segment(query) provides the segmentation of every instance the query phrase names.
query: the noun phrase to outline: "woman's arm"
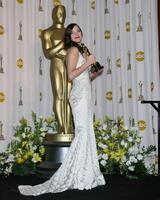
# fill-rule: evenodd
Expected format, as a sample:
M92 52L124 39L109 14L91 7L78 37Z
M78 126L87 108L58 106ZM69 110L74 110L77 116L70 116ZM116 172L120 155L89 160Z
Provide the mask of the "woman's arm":
M95 63L95 59L93 55L88 56L85 63L79 67L77 68L76 68L79 56L79 52L78 48L74 47L70 48L67 52L66 62L67 66L68 78L70 81L77 77L78 76L84 71L92 64Z

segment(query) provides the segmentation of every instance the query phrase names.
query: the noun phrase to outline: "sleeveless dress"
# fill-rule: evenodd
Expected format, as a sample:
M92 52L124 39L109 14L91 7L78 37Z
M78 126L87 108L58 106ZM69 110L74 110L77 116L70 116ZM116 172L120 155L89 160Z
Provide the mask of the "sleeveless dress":
M50 179L43 183L38 185L33 186L27 185L22 185L18 186L20 193L24 195L31 195L35 196L46 193L56 193L66 191L64 190L79 189L79 190L90 189L105 184L104 178L100 170L98 160L97 153L96 144L93 126L93 111L91 91L91 82L90 82L88 69L87 69L77 77L73 80L73 84L69 99L72 110L74 120L75 130L75 136L67 153L63 162L60 167L53 175ZM79 52L79 57L77 65L77 68L83 64L85 60Z

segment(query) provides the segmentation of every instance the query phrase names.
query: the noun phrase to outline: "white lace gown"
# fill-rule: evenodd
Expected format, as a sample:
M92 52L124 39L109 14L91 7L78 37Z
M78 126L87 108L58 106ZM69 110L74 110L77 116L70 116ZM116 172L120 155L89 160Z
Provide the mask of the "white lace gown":
M26 195L31 195L35 196L46 193L55 193L62 192L66 190L77 189L82 190L86 189L90 189L105 184L104 178L100 170L98 161L96 145L95 136L93 126L93 115L91 89L91 81L90 83L88 69L81 74L73 80L73 86L71 91L69 100L71 105L74 120L75 128L75 136L73 140L65 158L61 166L53 175L49 180L41 184L33 186L27 185L21 185L18 187L21 194ZM77 65L77 68L83 64L85 60L79 52L79 57Z

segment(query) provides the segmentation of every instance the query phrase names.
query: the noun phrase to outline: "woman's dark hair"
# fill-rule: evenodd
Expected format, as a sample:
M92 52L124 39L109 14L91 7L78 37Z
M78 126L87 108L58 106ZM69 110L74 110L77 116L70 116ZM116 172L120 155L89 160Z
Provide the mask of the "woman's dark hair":
M82 47L77 44L77 43L72 41L71 39L72 29L75 27L73 26L77 26L80 30L83 35L81 28L75 23L72 23L68 25L65 30L64 39L65 48L68 49L74 46L75 47L77 47L81 54L82 53L83 53Z

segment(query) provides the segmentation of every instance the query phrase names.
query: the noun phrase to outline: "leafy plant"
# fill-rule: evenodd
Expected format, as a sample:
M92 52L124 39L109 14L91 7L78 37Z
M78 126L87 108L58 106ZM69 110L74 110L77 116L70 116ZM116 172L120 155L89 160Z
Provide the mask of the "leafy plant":
M36 169L37 164L41 162L42 162L45 151L43 144L44 139L47 132L55 131L56 127L56 123L54 115L44 119L40 117L38 119L36 115L33 111L32 114L32 125L30 124L28 120L23 117L19 120L19 124L13 128L15 133L5 152L1 153L0 156L0 173L7 175L11 173L20 175L24 175L32 173L34 173Z
M106 117L104 124L97 120L94 122L94 126L96 137L97 146L100 165L103 171L108 174L123 174L129 177L142 177L149 174L155 174L155 164L153 163L148 164L147 159L155 158L156 147L151 145L147 147L141 147L142 138L136 126L129 128L125 126L122 118L118 118L115 120L109 119L111 118Z

